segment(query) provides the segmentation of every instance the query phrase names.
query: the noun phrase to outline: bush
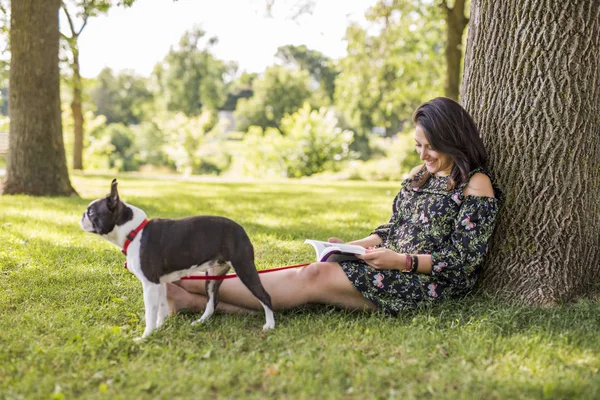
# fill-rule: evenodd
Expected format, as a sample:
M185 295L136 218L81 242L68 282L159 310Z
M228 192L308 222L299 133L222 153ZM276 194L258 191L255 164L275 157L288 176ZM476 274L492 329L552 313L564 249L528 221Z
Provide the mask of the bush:
M291 70L281 66L273 66L266 69L262 77L253 81L253 96L247 99L240 99L237 104L235 115L237 123L236 129L246 131L251 126L259 126L263 128L279 126L281 120L285 115L293 112L302 106L304 102L310 100L311 92L309 81L309 75L307 71Z
M221 131L216 113L209 111L205 111L200 116L188 118L182 113L178 113L174 117L162 122L160 127L167 142L165 149L169 158L174 164L177 171L186 174L219 174L228 167L231 161L229 155L220 153L219 143Z
M370 140L376 152L384 155L383 156L365 161L354 161L344 170L342 174L346 179L361 180L395 181L404 179L410 170L421 163L418 155L414 149L413 131L406 131L398 134L394 137L390 138L377 137Z
M166 167L171 169L175 169L175 165L169 158L164 148L165 148L166 142L164 134L154 122L144 122L139 125L132 128L135 134L134 144L141 165L148 165L156 167Z
M353 132L343 130L337 126L337 119L324 108L320 110L311 110L310 105L306 104L293 115L286 115L282 120L280 130L272 128L263 129L259 127L251 127L245 137L243 143L244 172L249 175L260 176L301 177L323 172L339 170L341 163L356 156L348 149L353 137Z
M114 124L109 124L105 129L104 135L110 139L110 144L114 147L114 151L108 155L109 167L111 169L115 169L118 171L135 171L139 168L140 164L134 144L134 133L130 128L121 123Z
M89 140L89 145L85 150L85 162L86 168L100 170L135 171L139 168L140 164L134 144L135 133L128 127L121 123L116 123L107 125L100 124L90 131Z
M298 177L307 176L326 171L334 171L338 170L341 162L353 157L348 147L353 139L353 132L337 127L337 119L324 108L312 111L310 105L306 104L295 113L284 117L281 122L281 130L284 136L284 147L282 151L282 155L286 169L287 177Z
M286 177L286 170L282 155L279 150L284 147L283 138L279 130L272 128L267 128L263 131L262 127L251 126L244 137L238 154L239 158L239 165L238 169L240 174L246 176L263 177Z

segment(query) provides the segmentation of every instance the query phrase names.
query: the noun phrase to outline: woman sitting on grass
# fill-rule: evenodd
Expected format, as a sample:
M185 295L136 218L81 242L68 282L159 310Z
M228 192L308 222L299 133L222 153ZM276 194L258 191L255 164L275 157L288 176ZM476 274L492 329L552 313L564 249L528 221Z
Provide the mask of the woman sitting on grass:
M470 115L455 101L445 98L436 98L419 106L414 114L416 150L424 164L413 169L393 201L390 221L378 227L368 237L348 243L368 247L366 254L358 257L361 261L315 262L303 268L278 271L260 275L262 283L271 296L273 308L279 310L315 303L329 304L352 310L382 310L393 315L420 305L465 295L473 286L480 272L492 232L498 208L497 193L484 167L487 157L477 129ZM228 312L246 312L250 310L262 310L262 306L241 282L236 278L223 281L219 293L218 309ZM168 284L168 296L173 312L182 309L202 310L206 305L205 282L185 279L175 284ZM342 242L336 238L330 238L329 242Z

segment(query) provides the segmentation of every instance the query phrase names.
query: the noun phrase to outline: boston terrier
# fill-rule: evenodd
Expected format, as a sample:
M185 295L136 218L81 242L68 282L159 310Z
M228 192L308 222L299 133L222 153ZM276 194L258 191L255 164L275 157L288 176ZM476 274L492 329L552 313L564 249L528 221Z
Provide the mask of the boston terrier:
M254 263L254 252L253 247L244 229L237 223L227 218L215 216L196 216L177 220L156 218L148 220L144 211L120 200L117 188L117 180L113 179L110 194L103 198L92 201L88 206L81 219L80 224L85 231L100 235L110 242L120 247L127 257L127 268L142 282L145 311L145 329L140 339L147 337L151 332L161 326L168 314L166 294L166 283L176 281L183 277L196 273L206 271L207 275L224 276L232 266L241 281L260 302L264 308L266 320L263 330L272 329L275 325L270 297L262 285ZM218 302L218 290L222 280L207 280L206 287L208 300L205 312L194 324L205 321L213 314Z

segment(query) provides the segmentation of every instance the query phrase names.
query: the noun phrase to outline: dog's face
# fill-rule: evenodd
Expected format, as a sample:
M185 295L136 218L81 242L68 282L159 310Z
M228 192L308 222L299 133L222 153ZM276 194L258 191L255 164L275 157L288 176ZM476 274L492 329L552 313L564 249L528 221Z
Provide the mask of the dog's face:
M132 211L124 203L120 201L117 189L117 182L115 178L111 184L111 190L110 194L103 198L92 201L84 212L80 222L81 228L88 232L103 235L107 235L114 231L116 227L122 225L132 218Z

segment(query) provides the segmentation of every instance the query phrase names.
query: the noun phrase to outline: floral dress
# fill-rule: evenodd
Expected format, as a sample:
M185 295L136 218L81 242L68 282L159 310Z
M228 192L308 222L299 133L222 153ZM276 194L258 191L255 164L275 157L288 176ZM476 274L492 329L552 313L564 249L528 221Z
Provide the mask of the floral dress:
M395 315L401 311L414 308L419 305L466 294L473 286L480 272L493 229L498 206L500 192L494 187L496 197L462 195L466 182L451 191L446 190L448 178L432 175L421 188L412 189L409 178L402 183L393 203L393 211L389 222L378 227L372 232L381 237L382 243L377 246L391 249L398 253L423 254L432 254L432 274L410 273L394 270L375 270L362 261L341 261L340 265L353 285L367 298L385 312ZM484 169L476 169L470 173L469 178L478 171L489 175ZM424 169L417 174L425 173Z

